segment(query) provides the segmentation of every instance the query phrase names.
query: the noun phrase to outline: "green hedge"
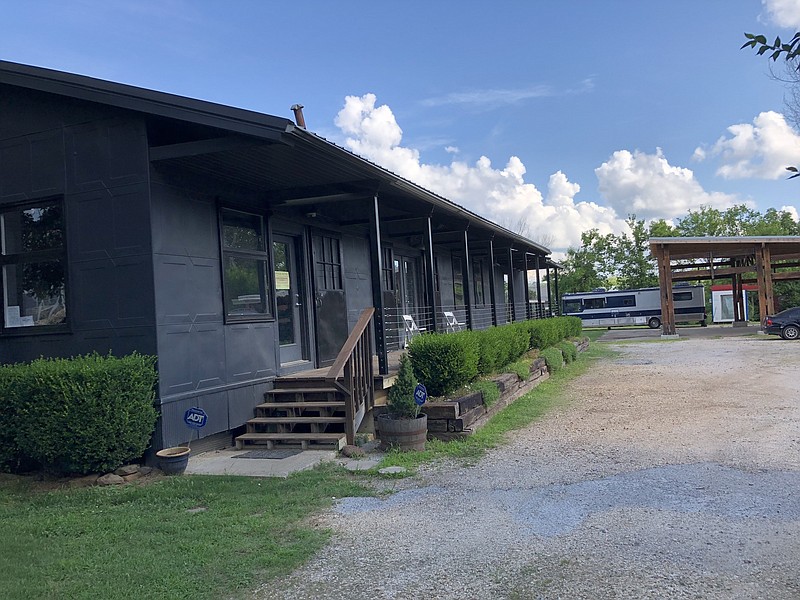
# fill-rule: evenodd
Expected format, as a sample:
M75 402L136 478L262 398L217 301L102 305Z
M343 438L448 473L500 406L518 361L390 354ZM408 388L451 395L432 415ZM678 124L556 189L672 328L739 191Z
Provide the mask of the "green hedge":
M409 348L409 353L414 371L431 396L440 396L445 395L467 384L478 376L478 337L474 331L463 331L444 335L421 335L414 338Z
M45 470L56 473L82 474L94 472L107 472L142 456L152 436L157 416L154 404L156 376L155 357L134 354L120 358L95 354L66 359L38 359L29 364L0 366L0 403L4 417L0 423L0 442L12 448L11 452L0 456L6 468L27 459L33 460Z
M548 370L551 374L556 372L563 367L563 354L558 348L550 347L541 351L541 355L545 360Z
M555 345L565 338L580 336L582 329L582 323L579 317L557 317L551 318L524 322L527 327L530 334L532 348L543 349Z
M421 335L414 338L408 350L414 371L433 397L445 395L469 383L479 375L484 376L497 372L501 368L516 361L531 348L542 349L557 345L566 338L580 336L582 321L576 317L556 317L510 324L477 331L466 331L444 335Z

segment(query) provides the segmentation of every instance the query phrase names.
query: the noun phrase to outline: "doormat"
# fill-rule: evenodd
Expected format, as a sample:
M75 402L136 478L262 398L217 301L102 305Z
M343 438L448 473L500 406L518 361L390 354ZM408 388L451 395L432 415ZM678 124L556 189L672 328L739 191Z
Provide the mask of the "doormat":
M246 453L234 456L234 458L265 459L282 459L302 453L302 450L296 449L271 449L269 450L257 450L246 452Z

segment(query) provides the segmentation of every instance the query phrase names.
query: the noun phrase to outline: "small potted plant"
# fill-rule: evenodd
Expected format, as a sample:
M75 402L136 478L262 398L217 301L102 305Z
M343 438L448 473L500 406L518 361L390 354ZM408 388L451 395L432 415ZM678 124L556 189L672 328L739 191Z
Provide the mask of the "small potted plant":
M381 449L385 450L391 447L396 447L402 451L415 450L424 450L427 433L427 415L420 412L420 407L415 400L415 389L417 384L412 365L407 355L403 354L400 360L400 365L397 380L389 390L387 401L388 412L378 417L378 430L381 443Z

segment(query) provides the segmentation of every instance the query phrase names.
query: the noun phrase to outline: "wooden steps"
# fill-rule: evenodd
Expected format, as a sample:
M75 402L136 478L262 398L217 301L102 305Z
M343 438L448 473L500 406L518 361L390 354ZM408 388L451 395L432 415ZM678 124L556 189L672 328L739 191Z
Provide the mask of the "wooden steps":
M264 445L268 450L276 446L287 447L299 444L302 449L339 449L344 446L345 437L343 433L245 433L236 438L238 448L255 445Z
M254 408L254 417L246 423L246 432L236 438L237 448L256 446L271 448L276 447L300 447L304 449L339 449L344 445L346 421L345 414L346 407L343 393L323 378L317 377L300 378L280 378L275 381L275 388L265 393L265 401Z

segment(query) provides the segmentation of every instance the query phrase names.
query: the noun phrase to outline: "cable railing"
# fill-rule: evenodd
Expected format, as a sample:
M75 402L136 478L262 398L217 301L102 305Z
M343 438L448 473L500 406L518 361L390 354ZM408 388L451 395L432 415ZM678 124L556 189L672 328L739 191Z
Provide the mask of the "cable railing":
M408 347L414 336L429 332L452 333L469 329L480 330L492 327L495 323L495 314L497 325L555 316L547 304L539 305L536 301L528 303L523 302L513 303L507 303L496 306L489 305L473 306L471 323L465 305L440 305L435 316L430 306L409 306L402 308L384 308L383 315L386 347L388 351L397 351ZM435 317L436 329L432 326Z

